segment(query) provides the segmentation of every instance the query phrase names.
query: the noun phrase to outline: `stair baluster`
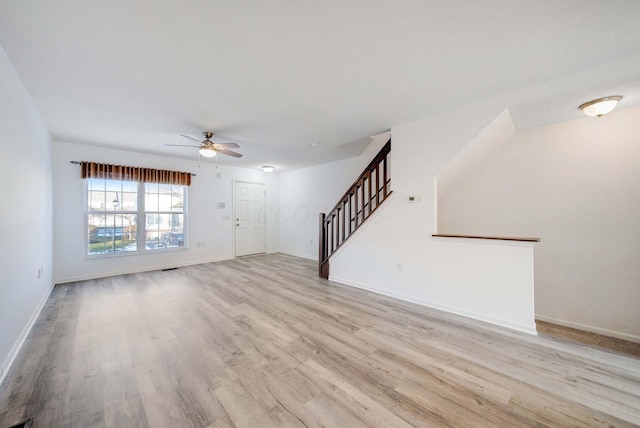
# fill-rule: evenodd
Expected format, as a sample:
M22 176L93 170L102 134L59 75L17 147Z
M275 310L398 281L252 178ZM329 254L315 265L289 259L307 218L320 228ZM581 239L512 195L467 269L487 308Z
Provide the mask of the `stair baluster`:
M388 156L391 150L391 140L389 140L330 212L320 214L319 235L319 276L328 280L329 275L329 260L332 254L342 246L376 209L391 195L390 184L390 177L388 165Z

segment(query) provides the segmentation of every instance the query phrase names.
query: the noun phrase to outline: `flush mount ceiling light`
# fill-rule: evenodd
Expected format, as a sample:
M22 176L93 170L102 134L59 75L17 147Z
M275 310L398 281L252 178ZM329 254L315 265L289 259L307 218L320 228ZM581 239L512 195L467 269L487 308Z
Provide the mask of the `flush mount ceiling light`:
M216 151L212 148L206 147L204 147L199 149L199 154L204 157L211 158L216 156Z
M261 167L264 173L270 173L274 171L275 169L275 167L273 166L263 166Z
M600 117L610 112L615 108L617 104L622 98L622 96L609 96L590 101L582 104L578 107L588 116L593 117Z

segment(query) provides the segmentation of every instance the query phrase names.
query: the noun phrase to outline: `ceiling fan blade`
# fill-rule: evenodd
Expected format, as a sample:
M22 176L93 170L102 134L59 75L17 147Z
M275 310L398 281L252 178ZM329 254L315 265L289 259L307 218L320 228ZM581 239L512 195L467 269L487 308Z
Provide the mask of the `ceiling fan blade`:
M182 137L189 139L196 142L200 144L201 142L201 141L196 139L192 137L187 135L181 134Z
M222 149L227 149L240 148L240 146L238 144L234 143L214 143L214 145Z
M239 158L243 156L243 155L229 150L223 149L219 149L221 150L215 150L219 153L235 157Z
M196 146L192 145L187 145L169 144L165 144L165 146L182 147L200 148L201 147L200 145Z

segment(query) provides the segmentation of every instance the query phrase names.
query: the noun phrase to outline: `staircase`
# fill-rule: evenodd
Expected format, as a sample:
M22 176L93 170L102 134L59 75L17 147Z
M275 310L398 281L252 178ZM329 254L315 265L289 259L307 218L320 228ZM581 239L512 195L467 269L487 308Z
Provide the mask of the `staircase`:
M331 255L346 242L349 238L391 194L390 185L390 172L388 157L391 150L391 140L389 140L330 212L320 214L319 231L319 276L325 279L329 279L329 263Z

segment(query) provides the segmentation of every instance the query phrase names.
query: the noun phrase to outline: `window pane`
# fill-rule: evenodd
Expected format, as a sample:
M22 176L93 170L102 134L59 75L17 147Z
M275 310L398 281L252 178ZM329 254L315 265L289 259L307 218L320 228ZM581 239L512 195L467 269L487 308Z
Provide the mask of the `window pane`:
M184 186L173 186L172 195L172 211L184 211Z
M122 194L122 210L125 211L137 211L137 193L133 192L126 192Z
M168 239L171 231L169 221L169 214L159 214L158 217L158 229L160 236L159 247L164 248L168 247L169 243Z
M138 184L138 182L134 181L123 181L122 184L122 191L125 192L137 192Z
M171 205L172 207L171 198L171 185L161 185L159 193L159 204L158 211L171 211Z
M123 207L121 198L121 194L117 194L117 200L116 197L107 202L107 205L111 207L107 208L110 210L117 211L122 211Z
M154 183L145 183L145 211L149 212L158 211L158 185Z
M109 192L113 192L114 195L115 193L116 192L121 192L122 190L122 181L118 180L104 180L105 182L105 190Z
M147 214L147 232L146 249L158 249L184 246L183 214ZM151 226L148 224L155 223Z
M101 210L110 211L118 211L122 209L121 192L117 191L111 191L107 190L104 194L105 195L104 206Z
M125 252L132 251L137 251L137 214L123 214L118 216L117 222L121 228L120 234L121 242L119 248L116 247L117 250Z
M160 235L158 225L158 214L146 214L146 220L145 249L150 250L158 248Z
M105 231L106 215L102 214L88 214L88 255L97 254L103 254L106 250L106 239L107 237Z
M89 191L88 198L89 210L105 210L105 192L101 191Z
M183 214L177 214L173 213L175 214L171 214L171 224L173 231L178 230L182 231L183 223Z
M134 214L89 214L89 231L88 255L103 254L122 252L137 251L136 233L137 225L137 216Z
M104 191L105 189L105 180L101 179L88 179L88 189L91 190L95 190Z

